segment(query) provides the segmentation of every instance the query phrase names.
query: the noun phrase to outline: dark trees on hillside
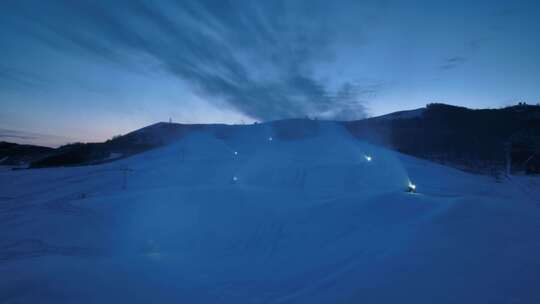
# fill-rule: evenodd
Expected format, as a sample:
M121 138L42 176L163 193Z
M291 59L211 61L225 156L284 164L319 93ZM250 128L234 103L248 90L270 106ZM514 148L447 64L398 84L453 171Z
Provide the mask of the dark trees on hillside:
M540 106L520 106L498 109L474 110L442 104L429 104L421 116L417 117L396 119L370 119L345 123L348 129L357 137L396 149L400 152L454 166L471 171L494 174L498 174L505 171L508 145L510 146L512 168L521 171L525 171L524 163L527 157L540 151Z

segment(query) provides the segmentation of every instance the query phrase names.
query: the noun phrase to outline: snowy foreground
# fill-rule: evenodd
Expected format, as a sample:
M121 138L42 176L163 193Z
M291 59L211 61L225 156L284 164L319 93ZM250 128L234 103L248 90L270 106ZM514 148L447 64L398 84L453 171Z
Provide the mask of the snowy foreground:
M195 132L168 146L129 158L97 166L14 171L0 170L0 303L416 303L540 303L540 180L517 177L499 184L489 177L472 175L406 156L358 141L338 126L330 123L320 123L316 136L292 140L281 139L269 125L241 126L220 132L220 126ZM419 186L417 195L404 192L409 180Z

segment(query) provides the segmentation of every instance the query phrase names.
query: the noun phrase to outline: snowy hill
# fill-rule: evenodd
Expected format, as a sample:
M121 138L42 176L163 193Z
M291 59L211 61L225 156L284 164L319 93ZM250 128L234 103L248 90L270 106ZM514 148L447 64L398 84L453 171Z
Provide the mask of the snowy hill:
M98 143L80 143L70 144L60 147L46 157L38 158L31 162L30 167L34 168L97 164L111 161L130 156L150 150L165 145L181 138L192 131L199 130L212 125L199 125L179 124L165 123L161 122L145 127L122 136L118 136L104 142Z
M355 121L337 122L346 126L347 130L360 140L387 147L405 154L436 162L474 173L497 175L506 170L507 152L510 144L511 168L514 173L540 174L540 106L523 104L499 109L471 109L443 104L429 104L426 108L392 113L386 115ZM161 122L151 125L124 135L99 143L80 143L63 146L48 153L25 159L32 168L89 165L105 163L128 157L166 145L197 131L219 132L215 136L225 136L234 129L253 129L250 125L235 126L219 124L182 124ZM304 119L291 119L271 122L264 124L285 139L293 139L311 135L314 130L312 121Z
M498 184L488 177L473 175L407 156L357 140L342 125L328 122L294 120L246 127L214 125L189 132L162 147L114 162L94 166L38 169L0 172L0 303L419 303L540 303L540 261L540 187L537 179L520 177ZM417 185L418 193L412 194L404 191L410 181Z

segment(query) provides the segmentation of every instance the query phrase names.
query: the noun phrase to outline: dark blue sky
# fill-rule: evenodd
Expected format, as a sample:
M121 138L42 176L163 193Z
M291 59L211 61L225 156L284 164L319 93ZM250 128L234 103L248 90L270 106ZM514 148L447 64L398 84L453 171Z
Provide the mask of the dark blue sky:
M434 101L473 107L499 107L523 100L532 103L540 102L540 4L536 1L440 1L426 0L394 1L327 1L317 0L295 1L220 1L65 0L2 0L0 7L0 140L56 145L70 141L91 141L102 140L171 117L177 122L219 122L234 123L307 116L335 119L353 119L423 106Z

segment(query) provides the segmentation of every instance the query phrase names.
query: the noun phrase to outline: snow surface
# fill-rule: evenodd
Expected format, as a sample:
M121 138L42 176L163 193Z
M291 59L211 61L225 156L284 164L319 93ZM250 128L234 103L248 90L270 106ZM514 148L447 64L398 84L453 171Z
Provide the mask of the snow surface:
M223 137L222 125L193 132L173 144L132 157L96 166L8 171L0 170L0 303L413 303L540 303L540 192L538 179L517 178L501 184L487 177L473 175L403 155L356 140L339 126L328 122L318 122L317 135L291 140L280 139L270 124L230 127ZM418 186L416 195L404 192L410 180ZM365 155L374 157L367 162Z

